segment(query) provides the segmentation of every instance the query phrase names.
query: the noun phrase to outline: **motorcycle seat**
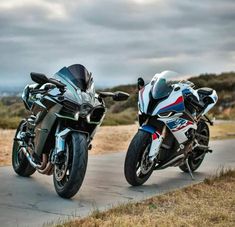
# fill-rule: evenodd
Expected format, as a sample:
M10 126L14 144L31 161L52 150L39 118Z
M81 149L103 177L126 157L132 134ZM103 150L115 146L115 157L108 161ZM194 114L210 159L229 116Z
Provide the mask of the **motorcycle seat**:
M200 94L203 95L211 95L213 93L213 89L205 87L198 89L197 91L200 96Z

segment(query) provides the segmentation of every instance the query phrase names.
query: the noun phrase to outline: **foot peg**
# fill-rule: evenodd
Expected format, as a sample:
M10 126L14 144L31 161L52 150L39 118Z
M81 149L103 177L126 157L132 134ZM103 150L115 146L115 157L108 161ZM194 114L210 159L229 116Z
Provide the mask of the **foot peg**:
M187 167L192 180L195 180L194 176L188 162L188 158L185 160L186 164Z

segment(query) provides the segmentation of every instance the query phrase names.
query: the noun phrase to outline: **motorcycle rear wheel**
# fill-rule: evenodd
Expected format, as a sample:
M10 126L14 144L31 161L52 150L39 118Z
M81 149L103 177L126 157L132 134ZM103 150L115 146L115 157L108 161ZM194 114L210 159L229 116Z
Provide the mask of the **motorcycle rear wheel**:
M75 132L71 134L68 138L66 142L66 146L68 150L68 151L65 152L68 153L68 162L65 170L63 171L66 171L61 180L58 180L58 176L56 176L56 168L55 166L55 170L53 174L53 180L55 189L58 195L64 198L70 198L72 197L77 193L81 186L85 176L87 166L88 156L88 150L86 136L83 134Z
M17 129L15 134L13 146L12 151L12 165L15 172L19 175L24 177L28 177L32 175L36 170L35 168L31 166L26 157L20 149L19 140L18 142L20 132L24 132L26 131L25 120L22 120L19 125Z
M190 155L188 159L188 163L192 172L196 171L199 168L203 161L205 156L205 154L199 159L196 158L200 156L201 156L203 152L199 150L195 150L197 151L193 151L191 155ZM198 142L199 144L208 146L209 142L209 137L210 133L209 132L209 128L207 124L205 123L206 122L200 121L198 125L197 133L200 134L206 138L202 140L198 140ZM189 171L186 164L184 164L178 167L184 172L186 172L188 173Z
M148 179L151 175L153 171L154 165L150 166L147 166L143 174L140 170L140 169L144 159L148 157L149 150L151 143L151 136L149 133L139 130L134 137L131 142L128 149L126 156L124 167L124 171L125 177L128 183L133 186L138 186L144 184Z

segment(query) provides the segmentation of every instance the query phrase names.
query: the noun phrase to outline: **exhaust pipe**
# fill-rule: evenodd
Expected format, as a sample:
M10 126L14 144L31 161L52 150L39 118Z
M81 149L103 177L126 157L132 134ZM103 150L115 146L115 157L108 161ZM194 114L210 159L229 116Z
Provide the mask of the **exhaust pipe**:
M163 165L158 167L158 166L155 167L155 171L157 169L163 169L177 162L177 164L179 160L180 161L184 159L186 157L184 156L186 155L182 154L180 155L179 155L174 158L168 162Z
M177 161L184 158L185 156L186 155L182 154L178 156L177 156L173 159L168 162L161 167L163 168L167 167L167 166L172 164Z
M32 164L32 168L33 166L36 170L37 169L41 166L37 164L32 160L32 159L30 155L27 151L25 147L23 147L22 146L21 151L23 151L23 152L30 164L31 166Z
M32 159L30 154L28 152L26 148L24 147L21 148L21 149L29 162L31 166L38 170L42 170L45 169L47 162L47 155L45 154L43 154L42 159L43 159L41 164L40 165L35 163Z

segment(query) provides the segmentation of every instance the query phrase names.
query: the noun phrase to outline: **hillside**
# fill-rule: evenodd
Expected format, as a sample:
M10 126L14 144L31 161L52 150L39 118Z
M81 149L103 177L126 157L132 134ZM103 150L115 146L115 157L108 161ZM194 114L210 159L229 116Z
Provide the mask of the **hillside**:
M187 79L195 84L196 88L203 87L209 87L214 89L217 91L219 99L217 104L210 113L218 119L235 119L235 72L226 72L218 75L214 74L204 74L194 77ZM129 85L122 85L111 88L105 91L123 91L129 93L130 97L127 101L123 102L115 102L110 99L106 99L106 104L108 108L108 111L105 119L102 125L109 125L132 124L137 118L137 90L136 85L133 84ZM19 97L4 97L0 99L0 128L16 128L18 123L20 119L27 115L27 111L25 111L23 103Z
M218 119L235 119L235 72L225 72L227 73L222 73L218 75L214 74L202 74L196 77L192 77L188 79L190 81L194 83L196 89L202 87L208 87L212 88L216 90L219 98L217 103L215 107L211 111L209 115L214 116ZM119 103L115 103L111 101L107 104L111 107L107 117L110 115L114 118L118 119L121 113L125 113L134 116L133 112L137 113L137 90L136 85L125 85L121 86L117 86L109 90L114 91L121 90L130 93L130 98L125 102ZM105 124L109 124L109 123L107 118Z

